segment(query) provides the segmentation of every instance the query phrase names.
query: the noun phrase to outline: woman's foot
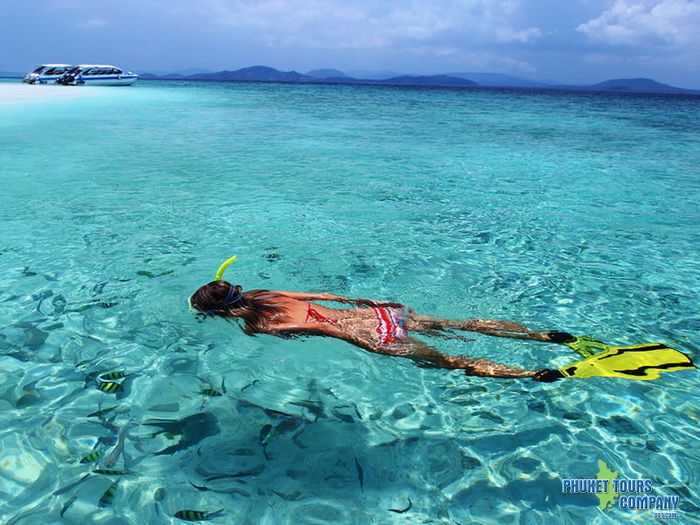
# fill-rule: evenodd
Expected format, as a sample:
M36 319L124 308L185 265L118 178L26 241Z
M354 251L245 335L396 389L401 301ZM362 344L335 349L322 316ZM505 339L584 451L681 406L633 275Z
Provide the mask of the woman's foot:
M541 382L554 382L565 377L560 370L553 369L543 369L536 372L532 377L535 380Z
M571 334L567 332L559 331L546 331L542 333L547 337L547 341L558 344L563 344L575 341L576 337Z

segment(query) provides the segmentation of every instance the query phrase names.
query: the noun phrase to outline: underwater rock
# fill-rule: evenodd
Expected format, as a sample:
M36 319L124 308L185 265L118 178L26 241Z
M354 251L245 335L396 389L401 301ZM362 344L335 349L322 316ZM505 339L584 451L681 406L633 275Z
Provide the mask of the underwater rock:
M404 404L397 406L392 413L392 416L396 419L403 419L412 415L415 411L414 407L409 403L404 403Z

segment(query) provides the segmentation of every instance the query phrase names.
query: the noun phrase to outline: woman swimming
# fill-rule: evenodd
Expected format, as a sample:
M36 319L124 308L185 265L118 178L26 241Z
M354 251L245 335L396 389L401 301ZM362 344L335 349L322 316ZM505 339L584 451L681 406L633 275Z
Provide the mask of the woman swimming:
M557 371L549 369L534 371L466 356L449 356L408 334L414 332L445 336L447 330L473 331L493 336L557 343L572 337L565 332L545 331L534 331L513 322L479 319L453 321L417 314L398 303L349 298L328 293L314 293L256 290L243 292L241 286L220 280L221 270L217 274L218 279L199 288L190 298L190 305L204 314L232 318L240 318L244 321L243 330L248 334L267 334L281 336L296 334L326 336L341 339L374 353L409 358L422 367L453 369L463 369L467 375L507 378L530 378L547 383L563 377ZM343 309L331 309L311 301L326 301L353 304L357 307Z

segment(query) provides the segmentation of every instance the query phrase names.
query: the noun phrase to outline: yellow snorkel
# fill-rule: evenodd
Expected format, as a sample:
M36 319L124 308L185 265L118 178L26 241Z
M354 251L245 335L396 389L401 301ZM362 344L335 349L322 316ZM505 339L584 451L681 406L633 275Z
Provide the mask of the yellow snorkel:
M215 273L214 280L218 281L223 279L223 275L226 270L232 263L236 261L237 257L234 255L222 263ZM191 300L191 295L187 300L188 307L191 312L193 308Z
M216 281L221 280L223 279L223 275L226 270L232 263L236 261L237 257L237 256L234 255L222 263L215 274L214 279Z

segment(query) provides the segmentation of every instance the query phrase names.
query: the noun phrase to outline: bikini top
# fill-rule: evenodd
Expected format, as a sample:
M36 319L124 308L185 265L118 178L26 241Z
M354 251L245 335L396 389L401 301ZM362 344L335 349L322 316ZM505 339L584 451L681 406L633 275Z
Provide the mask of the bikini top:
M305 323L308 322L309 318L312 318L317 321L337 325L338 321L337 320L323 315L316 310L308 303L308 308Z

